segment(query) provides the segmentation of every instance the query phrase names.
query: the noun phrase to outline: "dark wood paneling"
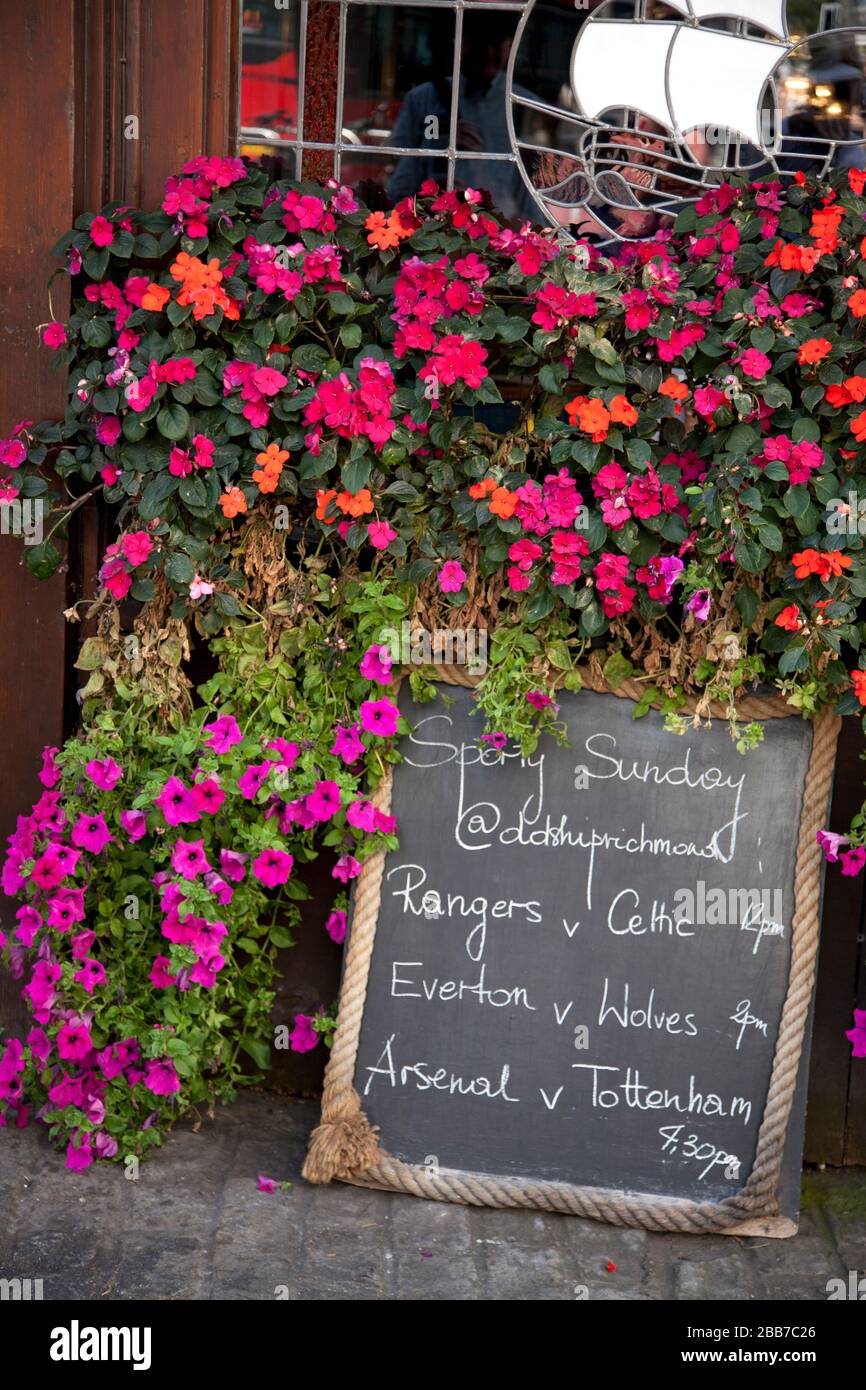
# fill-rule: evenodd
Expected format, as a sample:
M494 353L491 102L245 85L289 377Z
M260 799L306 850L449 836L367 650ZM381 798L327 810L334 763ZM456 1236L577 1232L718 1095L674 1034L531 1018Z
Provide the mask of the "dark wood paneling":
M4 130L3 195L0 205L0 426L4 434L23 417L36 420L61 415L65 401L64 380L50 371L50 355L41 345L37 325L51 319L46 285L53 266L49 248L71 223L73 208L74 122L74 18L72 5L52 0L34 0L26 5L0 5L0 129ZM66 574L39 585L22 566L23 544L6 535L0 538L0 707L4 713L0 726L0 834L4 839L41 788L36 777L41 747L61 739L66 634L63 610L66 604ZM0 980L0 1013L13 1017L19 1003L17 985ZM63 317L67 307L67 286L55 281L52 291L54 317ZM5 917L9 900L1 900L0 911Z

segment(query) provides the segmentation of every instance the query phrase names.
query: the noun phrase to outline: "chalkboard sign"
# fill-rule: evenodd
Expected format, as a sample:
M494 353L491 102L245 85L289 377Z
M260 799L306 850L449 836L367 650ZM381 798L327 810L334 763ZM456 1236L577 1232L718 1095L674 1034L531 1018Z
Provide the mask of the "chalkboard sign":
M377 878L378 908L370 945L347 959L366 984L362 1017L339 1027L332 1066L345 1074L347 1046L353 1053L352 1081L365 1119L379 1131L377 1162L344 1178L460 1200L561 1207L634 1224L684 1229L794 1230L798 1205L808 1028L820 873L814 835L825 814L833 752L816 773L814 725L797 717L768 718L762 743L746 755L738 753L724 721L673 735L654 711L635 721L632 700L588 691L560 696L569 747L546 735L533 755L481 746L472 690L441 686L435 702L414 706L404 684L399 701L413 731L403 741L390 795L401 846L368 870ZM756 1194L754 1173L772 1074L774 1091ZM774 1060L787 999L786 1067ZM800 825L807 782L812 821ZM799 974L791 990L792 954Z

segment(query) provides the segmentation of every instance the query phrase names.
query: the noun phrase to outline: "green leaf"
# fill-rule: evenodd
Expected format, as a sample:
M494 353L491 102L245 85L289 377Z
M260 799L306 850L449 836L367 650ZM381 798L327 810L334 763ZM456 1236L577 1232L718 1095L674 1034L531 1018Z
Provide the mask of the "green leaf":
M53 544L46 540L34 546L24 546L26 566L32 575L39 579L47 579L54 573L62 557L60 553Z
M178 441L186 437L189 431L190 420L189 415L184 406L176 402L168 402L159 412L156 418L157 429L163 437L173 441Z
M270 1045L262 1040L243 1037L240 1041L241 1048L255 1063L258 1067L265 1070L271 1066L271 1052Z
M195 574L195 566L190 558L184 552L174 551L166 558L164 569L165 575L169 582L177 592L186 591Z

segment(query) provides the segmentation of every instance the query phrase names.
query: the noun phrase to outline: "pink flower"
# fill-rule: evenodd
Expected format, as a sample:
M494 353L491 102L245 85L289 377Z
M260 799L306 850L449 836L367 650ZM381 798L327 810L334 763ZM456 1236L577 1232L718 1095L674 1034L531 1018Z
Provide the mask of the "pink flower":
M353 855L341 855L332 871L332 876L345 883L358 876L361 872L362 866Z
M260 764L250 764L238 780L238 788L245 800L254 801L258 793L275 765L267 761Z
M145 563L153 548L153 541L145 531L130 532L121 537L120 544L122 550L131 566L135 568Z
M70 1140L66 1150L66 1168L71 1171L78 1172L84 1171L94 1160L93 1151L89 1143L89 1138L88 1134L82 1134L77 1145L74 1138Z
M838 862L841 846L849 843L849 837L822 829L816 833L816 841L822 850L826 862L831 863Z
M100 215L93 218L89 230L91 238L96 246L103 247L110 245L114 238L114 229L111 223L104 217Z
M251 379L254 386L264 397L274 396L288 384L288 378L274 368L262 367L253 372Z
M169 1058L165 1057L160 1059L152 1059L145 1062L144 1086L155 1095L169 1095L175 1093L181 1089L181 1084L173 1063Z
M191 793L197 809L203 814L215 815L225 800L225 793L215 779L209 777L192 786Z
M737 360L742 369L744 375L756 380L760 380L764 378L772 365L771 359L762 352L754 348L747 348Z
M858 846L839 855L843 876L855 877L861 872L866 862L866 848Z
M693 398L696 412L704 418L710 418L720 406L725 403L725 397L723 392L714 387L700 387L695 390Z
M203 839L188 843L179 838L173 849L171 862L174 871L189 880L193 880L203 873L208 872L210 868L203 846Z
M237 722L231 715L222 715L211 723L203 726L202 732L211 736L204 740L205 744L218 754L223 754L229 751L231 747L243 741L243 735Z
M67 336L65 326L62 322L54 321L44 327L42 336L44 345L54 350L58 349L67 342Z
M96 986L103 984L107 976L103 965L94 959L88 958L83 961L81 968L74 975L74 980L81 984L86 993L91 994Z
M121 422L118 416L102 415L98 421L95 432L97 441L107 447L111 447L117 443L121 433Z
M334 755L340 757L345 764L350 765L357 761L364 754L365 750L359 734L359 725L356 723L347 728L340 725L336 726L334 743L329 751Z
M277 1186L276 1181L264 1175L260 1174L257 1178L257 1190L270 1194L275 1193Z
M852 1044L852 1057L857 1058L866 1058L866 1011L855 1009L853 1013L854 1028L845 1032L846 1037Z
M440 590L444 593L455 593L462 589L467 577L466 572L458 561L450 560L444 563L439 572L438 579Z
M363 729L367 732L382 737L392 737L396 732L400 716L399 709L388 698L377 701L364 701L360 708L360 719Z
M297 1014L295 1021L295 1025L290 1036L289 1041L291 1050L300 1053L308 1052L316 1047L318 1042L318 1036L313 1027L313 1020L308 1016Z
M109 832L103 815L89 816L83 813L78 818L72 832L71 837L73 844L94 854L99 854L103 849L114 838Z
M168 825L175 826L182 823L189 823L198 821L200 817L193 795L177 776L171 776L166 782L154 803L161 812Z
M685 609L693 614L698 621L703 622L707 619L711 606L711 596L708 589L700 589L691 595L685 604Z
M166 989L176 984L176 977L170 974L170 959L159 954L153 961L149 977L151 983L155 989Z
M534 690L526 693L526 700L532 707L539 711L544 709L551 708L555 711L559 708L550 696L541 691Z
M120 816L121 825L131 842L135 842L143 838L147 830L147 823L145 814L139 810L123 810Z
M73 958L79 960L85 960L88 956L96 939L96 932L89 930L85 930L75 935L71 941Z
M397 533L386 521L376 521L368 523L368 538L372 546L379 550L384 550L397 537Z
M331 781L318 781L315 785L314 790L305 799L306 809L316 822L322 822L331 818L339 810L341 803L341 795L338 783Z
M61 1059L80 1063L92 1049L92 1038L86 1026L81 1022L75 1023L71 1022L63 1025L57 1034L56 1043L59 1055Z
M347 928L347 914L343 911L339 909L334 909L325 921L325 928L328 934L335 943L342 944L345 940Z
M123 775L120 767L111 757L100 760L93 759L86 764L85 773L94 785L101 790L111 791Z
M39 781L47 788L54 787L59 780L62 774L55 761L57 755L59 751L59 747L45 747L42 753L42 768L39 774Z
M25 947L31 947L35 938L43 924L43 919L40 913L30 905L24 905L16 911L16 919L19 924L14 931L15 938Z
M365 680L387 686L392 682L392 658L386 646L371 646L365 653L360 665L360 674Z
M286 883L292 871L294 861L292 855L281 850L272 848L264 851L256 857L252 865L252 871L255 877L267 887L272 888Z
M229 849L222 849L220 855L220 864L222 872L226 879L236 882L242 881L245 874L245 864L247 856Z

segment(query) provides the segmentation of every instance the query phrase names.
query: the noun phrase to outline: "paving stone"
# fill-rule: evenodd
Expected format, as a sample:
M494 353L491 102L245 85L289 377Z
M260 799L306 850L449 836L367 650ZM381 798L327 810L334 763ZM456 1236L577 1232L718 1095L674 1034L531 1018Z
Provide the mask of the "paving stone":
M745 1301L755 1298L761 1292L748 1263L739 1251L727 1255L679 1261L674 1270L674 1297L679 1300L694 1300Z
M814 1300L827 1298L827 1281L866 1267L866 1174L852 1170L807 1174L800 1234L784 1241L654 1234L541 1212L463 1207L345 1185L310 1186L300 1177L308 1136L318 1117L315 1104L252 1092L198 1127L183 1126L139 1172L139 1181L128 1181L119 1165L98 1165L79 1175L69 1175L41 1129L0 1133L0 1278L42 1279L45 1300L204 1299L271 1302L297 1301L488 1301ZM260 1193L255 1182L259 1173L292 1184L286 1192Z

